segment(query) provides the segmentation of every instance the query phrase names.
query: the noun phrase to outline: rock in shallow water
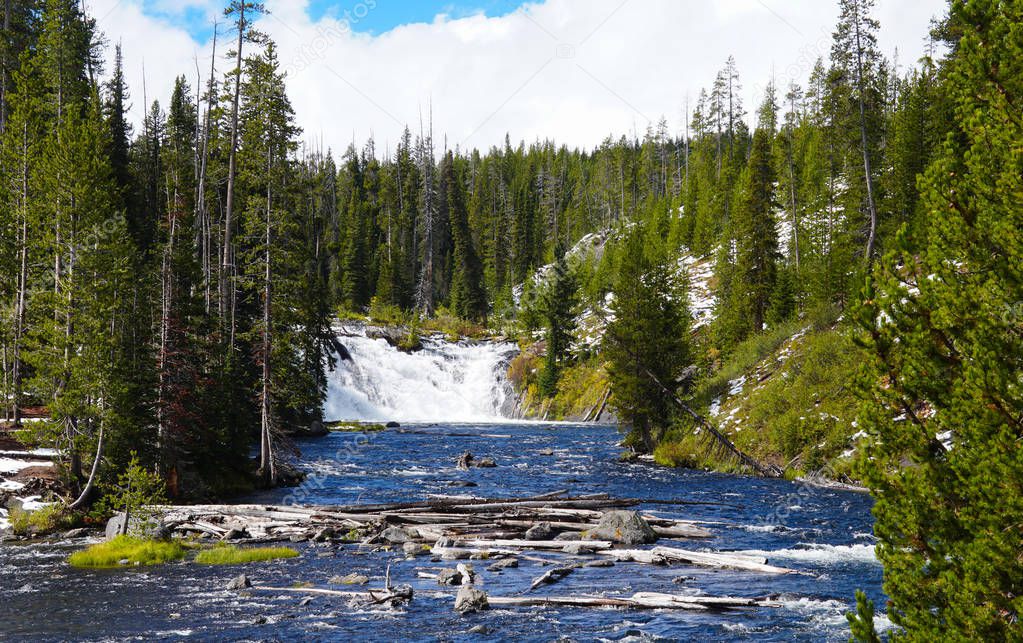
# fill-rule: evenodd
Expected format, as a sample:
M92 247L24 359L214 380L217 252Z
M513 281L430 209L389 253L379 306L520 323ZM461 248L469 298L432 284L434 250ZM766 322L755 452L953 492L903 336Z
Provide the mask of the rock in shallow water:
M335 585L364 585L368 583L369 579L367 576L355 573L351 573L344 576L335 576L329 579L328 583Z
M142 538L159 540L169 537L170 533L166 526L157 519L144 520L137 516L132 515L128 523L127 533L131 536ZM121 512L116 514L108 520L105 531L106 540L110 540L124 532L125 514Z
M519 565L518 560L514 558L505 558L492 564L488 567L488 571L497 572L510 568L517 568Z
M597 528L588 532L588 538L595 540L607 540L615 543L632 545L637 544L648 544L656 542L658 538L656 533L637 511L616 510L603 513Z
M485 610L489 608L488 598L485 592L476 589L470 585L466 585L460 588L456 597L454 609L461 614L465 614L477 612Z
M405 542L402 548L407 557L414 557L427 554L431 551L428 546L414 542Z
M539 522L528 529L525 533L525 540L549 540L554 534L554 530L549 522Z
M252 587L251 581L245 574L241 574L229 582L227 586L227 590L239 590Z

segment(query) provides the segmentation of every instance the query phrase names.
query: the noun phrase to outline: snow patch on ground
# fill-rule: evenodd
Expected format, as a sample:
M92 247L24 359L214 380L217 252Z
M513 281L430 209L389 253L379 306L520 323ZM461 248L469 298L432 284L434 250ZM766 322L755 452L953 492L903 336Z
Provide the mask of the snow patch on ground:
M719 415L721 411L721 407L722 401L720 397L714 399L710 406L709 411L709 417L715 417Z
M936 434L936 438L942 443L946 450L951 450L953 447L953 435L952 431L947 431Z
M13 481L5 481L0 484L0 491L18 491L25 487L25 484L19 482Z
M678 261L676 274L679 279L684 277L688 278L687 290L690 310L693 320L693 330L709 325L714 320L717 301L712 286L714 275L714 261L712 256L700 259L685 253Z
M790 257L790 250L792 247L793 228L791 220L787 212L783 210L776 213L776 227L779 250L783 257Z
M21 498L17 499L21 502L21 508L26 511L36 511L54 504L49 502L40 502L41 496L29 496L31 497Z
M48 462L28 460L22 460L0 457L0 474L13 474L30 467L45 466L52 466L52 462Z
M735 396L741 394L744 387L747 381L747 377L744 375L740 377L729 382L729 389L728 396Z

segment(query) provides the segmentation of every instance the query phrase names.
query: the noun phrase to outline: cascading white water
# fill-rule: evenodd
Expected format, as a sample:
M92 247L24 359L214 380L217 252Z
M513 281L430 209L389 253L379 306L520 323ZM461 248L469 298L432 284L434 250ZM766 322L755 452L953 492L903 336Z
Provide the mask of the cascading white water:
M340 339L353 358L349 361L340 361L329 377L328 394L324 409L325 420L353 420L419 422L463 422L492 421L504 419L502 411L508 396L508 387L505 376L509 359L517 352L517 346L509 343L452 343L441 340L423 339L423 350L410 354L399 351L382 339L370 339L364 336L347 336Z

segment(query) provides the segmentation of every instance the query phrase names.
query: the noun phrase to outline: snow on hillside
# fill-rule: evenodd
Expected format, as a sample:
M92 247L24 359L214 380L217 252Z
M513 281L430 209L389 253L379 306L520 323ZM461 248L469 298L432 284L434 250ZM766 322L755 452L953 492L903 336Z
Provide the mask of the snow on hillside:
M712 255L701 259L685 253L678 261L680 278L683 273L688 276L687 290L690 310L693 320L693 330L698 329L711 323L714 319L717 302L713 289L714 273L714 260Z

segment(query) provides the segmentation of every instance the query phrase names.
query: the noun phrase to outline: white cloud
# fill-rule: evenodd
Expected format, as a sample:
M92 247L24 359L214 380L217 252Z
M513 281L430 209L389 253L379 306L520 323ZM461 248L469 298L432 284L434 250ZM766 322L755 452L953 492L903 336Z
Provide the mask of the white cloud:
M305 0L267 0L272 13L257 24L278 42L282 62L291 70L287 86L305 135L339 151L354 139L359 145L374 133L379 150L399 137L403 123L418 129L419 115L432 105L438 143L446 135L449 146L484 147L501 144L507 131L514 141L549 138L572 145L591 147L608 135L630 134L665 115L673 128L683 127L683 105L710 83L729 55L735 55L741 73L747 110L753 112L763 87L773 76L783 85L791 75L803 84L815 58L828 54L838 3L818 0L731 0L713 3L691 0L548 0L496 19L478 15L457 19L439 17L431 23L404 25L375 37L352 31L331 12L316 23L307 16ZM184 73L194 86L197 56L202 75L208 74L210 43L197 43L182 29L140 10L141 0L94 0L91 9L112 42L123 41L137 120L142 106L142 60L145 64L149 99L167 100L174 76ZM944 12L944 0L879 0L877 15L882 22L881 47L890 55L898 44L903 65L920 58L931 17ZM353 22L384 0L345 0ZM218 15L216 0L186 0L187 7ZM217 61L221 73L230 66L225 60ZM223 35L220 53L228 48Z

